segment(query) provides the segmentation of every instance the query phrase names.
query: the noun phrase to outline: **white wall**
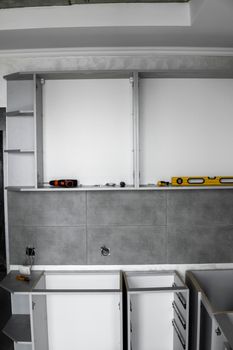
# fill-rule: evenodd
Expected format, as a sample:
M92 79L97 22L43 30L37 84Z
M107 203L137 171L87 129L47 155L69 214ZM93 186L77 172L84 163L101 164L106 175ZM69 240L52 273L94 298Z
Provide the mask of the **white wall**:
M158 69L162 70L171 69L200 69L204 70L208 69L212 70L217 69L230 69L233 65L232 52L213 50L193 50L183 49L174 51L174 49L142 49L138 48L130 49L124 48L124 49L70 50L53 50L51 51L39 50L32 52L23 51L21 52L8 52L0 53L0 106L6 106L6 82L3 78L4 75L20 71L61 70L96 69L142 69L149 70ZM214 267L218 268L229 267L233 268L233 264L208 264L202 265L197 264L193 265L167 265L115 266L116 270L117 268L134 270L145 269L177 269L182 275L188 269L192 269L200 267L205 268ZM59 270L65 266L39 266L38 269L55 269ZM79 269L96 269L96 266L80 266ZM113 269L113 266L98 266L98 269ZM77 266L66 266L65 269L77 269ZM18 268L18 266L11 266L11 268Z
M81 79L79 80L47 80L44 86L43 93L44 109L43 113L44 135L44 179L47 183L50 179L67 178L77 178L82 185L88 185L124 182L129 185L133 185L133 163L132 150L133 146L132 119L132 88L129 79Z
M233 128L233 79L142 79L140 83L141 101L140 107L141 124L141 184L156 183L160 180L170 181L172 176L233 176L233 163L229 157L233 144L232 132Z

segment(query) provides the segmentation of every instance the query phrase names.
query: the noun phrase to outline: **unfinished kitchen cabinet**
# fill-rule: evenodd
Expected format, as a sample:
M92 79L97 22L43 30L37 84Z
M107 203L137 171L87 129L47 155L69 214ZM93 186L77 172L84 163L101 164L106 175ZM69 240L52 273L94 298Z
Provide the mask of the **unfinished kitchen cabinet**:
M177 73L174 77L168 74L157 78L155 74L148 75L141 74L139 81L140 149L140 185L156 184L160 180L170 181L172 176L214 176L233 173L233 165L226 157L222 157L222 150L232 149L233 143L231 132L233 125L232 117L233 103L233 79L226 79L213 77L209 78L195 78L195 74L183 77Z
M6 147L4 151L6 158L6 173L7 187L36 187L42 180L42 138L42 118L41 109L42 105L41 96L41 81L37 78L35 74L17 74L9 76L7 84L7 107L6 130Z
M189 327L188 323L189 315L189 291L177 273L173 271L169 272L128 272L124 273L127 296L127 327L128 349L131 350L181 350L188 349L188 331Z
M133 146L133 89L132 72L122 72L85 72L17 73L6 76L7 82L7 145L5 152L7 159L8 187L43 189L51 179L73 178L78 180L82 187L91 186L96 188L103 187L107 184L114 184L114 190L122 181L131 189L134 183Z
M117 75L107 78L99 76L99 79L83 76L77 79L72 79L64 75L64 79L46 79L43 89L44 149L44 181L47 182L52 179L63 178L77 178L80 184L84 186L103 185L107 183L114 183L118 185L122 180L129 186L133 186L133 164L132 149L133 145L132 122L132 85L128 76L118 78Z
M36 284L32 293L33 313L33 318L34 350L53 350L76 349L88 350L92 349L99 350L122 350L122 299L121 276L120 272L88 272L45 272L37 284Z
M30 282L19 281L15 279L19 272L17 271L11 271L0 283L0 287L6 290L11 293L12 307L12 315L2 330L3 333L11 339L14 343L14 350L32 350L33 348L32 338L33 338L32 330L31 326L32 310L30 293L34 285L41 275L41 272L34 272L32 273Z
M196 271L188 271L186 275L186 281L190 291L190 350L213 350L232 349L233 347L233 293L233 270L198 270Z
M233 174L233 167L226 157L222 157L223 150L233 149L232 137L233 83L232 75L223 72L173 71L109 71L74 71L19 73L7 75L8 104L7 109L7 147L5 151L7 159L7 184L8 188L17 187L21 190L52 190L48 183L52 179L73 178L78 179L79 187L72 190L94 190L161 189L156 186L159 180L170 181L172 176L224 176ZM205 146L208 133L208 147ZM122 182L127 186L119 187Z

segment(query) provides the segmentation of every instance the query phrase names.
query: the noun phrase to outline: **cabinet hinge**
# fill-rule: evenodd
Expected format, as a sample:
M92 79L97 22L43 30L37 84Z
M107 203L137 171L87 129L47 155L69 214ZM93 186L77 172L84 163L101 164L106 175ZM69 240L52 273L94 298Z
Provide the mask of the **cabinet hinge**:
M36 303L34 302L32 302L32 310L35 310Z
M132 84L134 84L134 79L135 78L131 77L129 79L130 84L134 85Z

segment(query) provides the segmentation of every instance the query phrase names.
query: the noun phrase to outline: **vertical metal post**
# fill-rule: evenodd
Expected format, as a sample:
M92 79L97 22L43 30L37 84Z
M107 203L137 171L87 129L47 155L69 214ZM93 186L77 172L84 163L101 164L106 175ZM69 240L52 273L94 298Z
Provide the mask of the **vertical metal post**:
M39 77L35 74L33 75L34 93L34 134L35 168L35 188L38 188L43 182L43 132L42 109L42 85L43 83Z
M139 188L140 184L140 159L139 154L140 150L139 143L139 83L138 72L134 72L133 74L132 83L132 103L133 125L133 158L134 186L135 188Z
M37 79L36 74L33 74L33 84L34 94L33 109L34 127L34 173L35 171L34 178L34 187L37 188L38 186L38 182L37 175L38 171L37 166L37 115L36 111L37 101L37 86L36 88L37 83Z

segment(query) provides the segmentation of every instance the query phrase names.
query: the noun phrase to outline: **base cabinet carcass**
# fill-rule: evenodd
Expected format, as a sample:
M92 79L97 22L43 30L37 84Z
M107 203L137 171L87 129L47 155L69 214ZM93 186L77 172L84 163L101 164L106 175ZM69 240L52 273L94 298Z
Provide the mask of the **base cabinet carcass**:
M198 270L188 271L186 274L186 283L190 290L190 350L232 350L233 346L233 269L223 269L221 270Z
M34 350L53 350L76 349L88 350L92 349L99 350L122 350L122 305L121 272L92 272L71 273L67 272L62 273L46 272L34 288L32 292L33 316L33 336Z
M188 321L189 299L189 291L177 273L173 271L171 272L128 272L124 273L125 286L127 298L126 302L127 306L127 320L124 321L128 324L123 328L127 330L127 344L128 350L183 350L188 349Z

